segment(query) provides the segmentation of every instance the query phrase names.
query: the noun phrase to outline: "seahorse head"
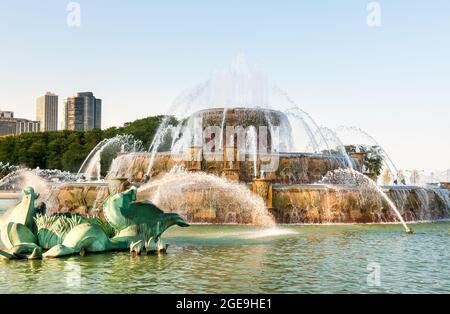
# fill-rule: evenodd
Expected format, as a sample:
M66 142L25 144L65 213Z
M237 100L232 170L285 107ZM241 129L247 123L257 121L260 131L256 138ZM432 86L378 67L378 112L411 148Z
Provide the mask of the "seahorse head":
M107 198L104 202L104 214L106 219L111 226L118 230L122 230L128 226L128 221L124 216L122 211L125 211L129 209L131 205L131 203L135 201L137 197L137 190L134 186L128 190L111 196Z
M24 196L29 198L33 201L39 198L40 194L35 192L34 188L32 187L25 187L23 191Z

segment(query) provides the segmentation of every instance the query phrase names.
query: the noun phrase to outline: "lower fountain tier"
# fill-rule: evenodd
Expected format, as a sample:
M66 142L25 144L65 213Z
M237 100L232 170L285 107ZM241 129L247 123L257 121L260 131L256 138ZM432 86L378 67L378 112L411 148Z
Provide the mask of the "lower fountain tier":
M266 205L278 223L367 223L396 222L397 218L394 213L378 194L372 193L363 193L357 188L350 186L316 185L297 185L269 184L269 188L255 191L266 200ZM225 197L227 191L216 191L207 186L196 185L185 189L178 196L163 200L159 199L158 206L167 211L175 211L179 213L191 223L253 223L251 216L244 217L238 203L230 202L230 198ZM414 187L385 187L386 193L395 203L406 221L438 220L450 218L449 205L449 191L444 189L429 189ZM49 213L77 213L83 215L102 215L102 202L109 193L106 184L93 185L75 184L70 184L55 190L48 207ZM144 193L138 193L138 200L156 199L155 191L150 190ZM251 189L251 184L247 185Z
M273 187L272 212L276 218L278 223L365 223L398 222L397 216L387 203L377 193L365 193L354 187L315 185L295 185L287 186L279 185ZM450 219L450 204L449 191L442 189L428 189L416 187L408 187L400 188L396 186L384 188L386 194L394 203L399 210L404 220L409 222L415 221Z

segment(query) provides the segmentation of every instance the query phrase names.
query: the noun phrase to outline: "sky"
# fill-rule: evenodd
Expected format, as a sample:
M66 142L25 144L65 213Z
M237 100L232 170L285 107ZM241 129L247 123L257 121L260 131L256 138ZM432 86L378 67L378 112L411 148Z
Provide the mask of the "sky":
M35 120L35 98L47 90L57 93L61 100L80 91L93 91L96 97L103 99L103 127L115 126L147 116L166 113L167 109L181 92L205 80L213 73L228 65L237 54L243 52L250 61L262 66L271 79L284 89L295 102L321 125L333 128L343 125L360 127L377 139L400 169L443 170L450 168L450 146L447 140L450 134L450 0L411 1L404 0L288 1L240 0L214 1L198 0L160 1L78 0L80 11L79 26L69 25L67 7L70 1L58 0L25 1L20 0L0 0L0 109L15 111L16 116ZM372 28L367 22L374 1L380 5L380 25Z

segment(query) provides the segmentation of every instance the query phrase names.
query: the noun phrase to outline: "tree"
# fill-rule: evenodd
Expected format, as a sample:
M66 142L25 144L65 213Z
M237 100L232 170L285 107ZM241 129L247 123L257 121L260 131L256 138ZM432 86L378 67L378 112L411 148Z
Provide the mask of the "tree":
M85 150L84 146L79 142L74 141L69 146L67 150L63 153L61 161L64 170L72 172L77 172L87 155L87 153Z
M68 130L48 132L32 133L0 137L0 163L7 164L18 165L30 168L55 169L76 172L89 153L98 143L104 139L113 137L120 134L129 134L142 141L145 149L149 147L164 117L165 116L157 116L137 120L133 122L127 123L122 127L114 127L104 130L96 129L87 132L73 131ZM115 153L113 150L108 157L108 163L114 157ZM176 123L176 119L172 117L169 121L172 124Z
M364 167L371 173L377 176L380 176L383 166L384 160L384 156L382 150L379 146L361 145L349 145L345 147L347 152L349 155L354 152L364 153L365 155L364 163Z
M28 166L32 168L41 167L45 167L46 165L46 160L48 155L46 152L47 146L45 142L41 140L37 140L31 144L27 151L28 157L29 159Z

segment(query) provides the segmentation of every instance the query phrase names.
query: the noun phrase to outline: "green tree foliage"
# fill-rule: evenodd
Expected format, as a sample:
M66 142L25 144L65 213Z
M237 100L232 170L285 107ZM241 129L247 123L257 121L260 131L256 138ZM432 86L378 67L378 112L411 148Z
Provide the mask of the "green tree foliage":
M379 146L361 145L349 145L345 147L348 154L350 154L353 152L359 152L365 154L364 166L369 172L378 176L381 174L383 166L384 158L383 152Z
M66 171L76 172L89 153L101 140L113 137L120 134L129 134L142 141L145 148L149 147L164 116L157 116L142 119L126 124L122 127L114 127L104 130L96 129L87 132L71 131L46 132L36 133L27 133L16 136L8 136L0 137L0 162L32 168L40 167L42 169L58 169ZM171 118L171 122L176 122L175 118Z

